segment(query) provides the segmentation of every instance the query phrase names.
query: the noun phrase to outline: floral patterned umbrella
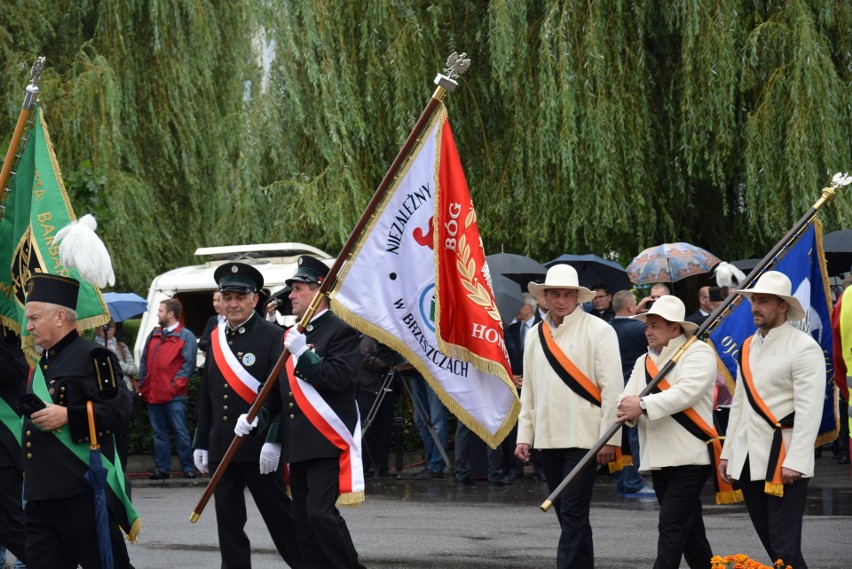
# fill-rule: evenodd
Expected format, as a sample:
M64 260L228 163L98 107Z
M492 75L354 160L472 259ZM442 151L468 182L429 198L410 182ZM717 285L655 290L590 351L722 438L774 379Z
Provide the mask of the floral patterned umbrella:
M675 282L696 274L708 273L715 265L719 263L720 259L703 249L685 242L666 243L646 249L636 257L627 267L627 273L631 282L638 285L660 282Z

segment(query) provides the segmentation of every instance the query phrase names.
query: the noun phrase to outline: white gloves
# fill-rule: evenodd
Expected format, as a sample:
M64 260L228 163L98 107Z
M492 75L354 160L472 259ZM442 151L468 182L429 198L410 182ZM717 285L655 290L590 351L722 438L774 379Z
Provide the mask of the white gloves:
M193 451L193 460L196 467L202 474L209 474L209 455L208 450L202 449L197 449Z
M258 423L258 419L256 416L251 424L247 420L247 414L241 414L238 419L234 428L234 433L238 436L242 437L250 433L252 429L256 427Z
M278 469L281 455L281 445L276 443L272 443L266 442L262 447L259 460L259 470L262 475L272 473Z
M308 349L306 342L306 336L302 333L298 332L296 328L294 327L289 330L284 342L285 346L291 354L298 358Z

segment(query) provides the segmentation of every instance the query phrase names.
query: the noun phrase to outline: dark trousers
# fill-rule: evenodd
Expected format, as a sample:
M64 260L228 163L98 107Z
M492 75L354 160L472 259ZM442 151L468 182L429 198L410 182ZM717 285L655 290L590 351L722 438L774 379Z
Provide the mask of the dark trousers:
M101 569L102 565L99 551L94 508L94 499L91 492L75 496L57 499L28 501L25 510L25 529L27 534L26 561L28 569L76 569L78 564L85 569ZM130 563L123 535L114 519L110 519L110 535L115 569L133 569Z
M561 527L561 532L557 552L557 569L593 569L594 565L593 536L589 518L590 507L596 470L596 464L590 463L573 481L554 502L553 506ZM570 448L572 449L542 449L541 454L542 466L549 491L553 492L561 482L588 451L584 449Z
M305 567L312 569L363 569L364 567L358 560L358 555L345 522L335 505L339 491L339 464L337 458L321 458L293 463L290 466L290 482L293 500L295 518L301 554Z
M286 492L282 468L268 475L260 475L258 462L232 462L226 470L214 492L218 537L222 561L221 569L251 569L250 541L244 530L247 519L245 500L245 487L249 490L279 553L286 563L293 568L302 567L296 534L292 503ZM216 469L219 464L211 464L211 472Z
M377 474L388 472L388 453L390 434L393 428L394 402L393 391L386 393L367 431L363 436L364 464L365 471ZM357 399L362 425L378 398L378 394L358 389Z
M708 569L713 552L707 539L703 522L700 498L703 487L710 472L710 466L687 465L689 466L667 467L652 472L653 485L660 506L657 557L653 569L678 569L683 556L691 569Z
M801 550L802 522L806 501L808 478L802 478L790 485L783 485L783 497L770 496L764 492L765 480L750 480L749 463L747 459L739 479L739 484L753 525L764 547L772 561L782 559L785 565L790 565L795 569L808 569Z
M24 530L24 514L22 504L22 488L23 474L14 466L0 467L0 545L5 547L14 554L16 558L26 563L26 534Z

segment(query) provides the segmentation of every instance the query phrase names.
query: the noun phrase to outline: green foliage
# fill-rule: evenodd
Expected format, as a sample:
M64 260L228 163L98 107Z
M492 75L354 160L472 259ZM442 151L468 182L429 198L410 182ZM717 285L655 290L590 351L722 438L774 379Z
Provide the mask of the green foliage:
M323 0L216 2L209 0L0 1L0 65L2 69L0 134L11 133L34 56L47 55L41 100L77 214L94 211L117 268L118 289L144 291L154 274L189 261L196 246L302 240L334 252L342 245L426 102L433 77L451 50L466 51L474 64L446 100L488 252L504 249L546 260L565 252L613 255L624 264L645 247L665 241L688 240L728 260L763 255L809 207L835 171L852 169L852 6L836 0L690 0L654 1L494 0L476 2L373 0L354 3ZM826 231L852 226L852 201L848 191L823 212Z

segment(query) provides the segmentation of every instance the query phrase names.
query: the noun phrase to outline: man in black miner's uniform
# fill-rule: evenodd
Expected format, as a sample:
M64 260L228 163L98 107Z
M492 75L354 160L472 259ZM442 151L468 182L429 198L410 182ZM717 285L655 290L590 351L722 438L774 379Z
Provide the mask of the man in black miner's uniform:
M5 327L0 327L0 406L0 543L10 551L20 560L26 563L26 537L22 504L23 460L20 441L22 422L20 414L15 411L17 400L25 393L29 367L22 351L20 337Z
M345 522L336 507L336 503L355 505L363 499L363 482L360 457L360 442L354 436L358 422L355 376L360 350L359 334L330 312L327 299L323 298L304 334L291 327L285 339L285 344L292 355L288 367L288 377L284 377L267 401L268 416L277 419L282 430L272 427L267 441L283 443L285 461L290 465L290 480L298 538L303 559L310 568L362 568ZM313 257L303 256L298 259L298 271L286 283L293 288L289 297L293 304L293 313L300 318L305 314L319 286L328 273L328 266ZM252 428L242 415L234 432L246 435ZM340 447L334 445L330 439L347 441ZM348 483L354 478L360 479L360 485ZM348 432L332 430L332 424ZM295 378L302 379L304 387Z
M263 285L263 275L252 266L241 263L225 263L214 272L220 298L220 309L226 320L211 331L199 397L199 412L193 445L195 466L203 473L209 473L208 461L215 469L221 461L233 438L236 419L242 413L247 412L260 387L274 367L284 348L282 330L266 321L255 312L259 291ZM279 469L280 445L264 444L264 437L248 437L243 442L230 463L214 492L219 542L223 569L251 568L250 541L244 530L247 519L244 490L248 487L281 556L293 568L301 567L291 502L286 493L283 474Z
M79 336L76 327L76 307L79 281L61 276L37 273L32 275L27 284L28 293L26 306L27 330L44 352L34 373L30 390L47 404L45 408L35 411L24 422L23 434L26 505L25 529L27 533L26 564L31 569L97 568L101 567L95 518L93 490L84 477L89 468L71 449L82 450L88 457L89 433L86 403L91 400L102 456L114 465L117 461L112 434L117 426L129 419L131 403L127 390L118 386L123 381L118 360L111 351ZM126 508L121 505L129 503L122 489L106 486L110 532L115 568L131 567L121 529L133 536L138 532L138 518L130 530Z

